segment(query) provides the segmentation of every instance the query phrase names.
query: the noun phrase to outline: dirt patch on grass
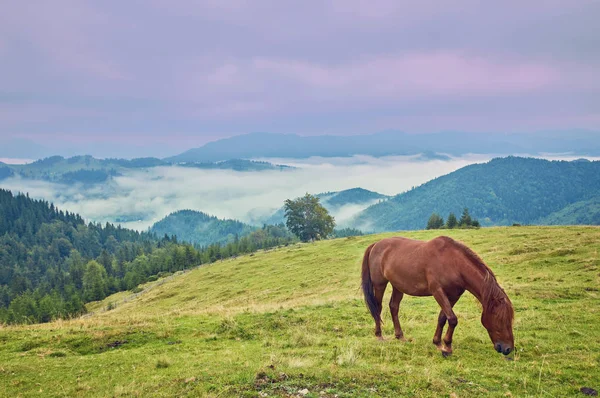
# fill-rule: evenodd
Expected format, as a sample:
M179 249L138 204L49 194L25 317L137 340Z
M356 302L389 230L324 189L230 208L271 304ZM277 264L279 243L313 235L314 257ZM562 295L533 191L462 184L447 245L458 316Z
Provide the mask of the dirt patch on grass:
M86 334L82 334L66 338L62 340L61 345L65 348L81 355L98 354L109 350L118 349L138 347L160 339L153 333L135 331L130 333L109 333L96 335Z

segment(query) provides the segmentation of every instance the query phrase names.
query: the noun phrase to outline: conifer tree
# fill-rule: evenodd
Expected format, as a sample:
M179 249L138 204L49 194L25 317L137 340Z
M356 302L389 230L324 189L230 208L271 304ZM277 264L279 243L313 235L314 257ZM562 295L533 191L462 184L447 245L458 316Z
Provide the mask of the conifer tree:
M430 230L431 229L439 229L443 227L444 225L444 221L442 217L438 214L437 213L433 213L430 217L427 224L426 229Z
M448 217L446 224L446 226L448 229L452 229L457 227L458 223L458 221L454 213L451 212Z

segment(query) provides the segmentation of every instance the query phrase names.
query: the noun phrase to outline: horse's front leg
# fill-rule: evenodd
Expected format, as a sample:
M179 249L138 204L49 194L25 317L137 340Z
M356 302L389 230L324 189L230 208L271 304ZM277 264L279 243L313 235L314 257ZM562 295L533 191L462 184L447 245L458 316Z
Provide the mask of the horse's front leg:
M441 311L438 317L438 323L433 341L436 346L441 349L443 357L446 357L452 354L452 341L454 330L458 324L458 320L453 310L453 306L457 302L460 295L458 297L450 299L442 289L438 288L433 295L436 300L441 307ZM445 321L448 323L448 328L443 340L445 346L441 347L440 340Z

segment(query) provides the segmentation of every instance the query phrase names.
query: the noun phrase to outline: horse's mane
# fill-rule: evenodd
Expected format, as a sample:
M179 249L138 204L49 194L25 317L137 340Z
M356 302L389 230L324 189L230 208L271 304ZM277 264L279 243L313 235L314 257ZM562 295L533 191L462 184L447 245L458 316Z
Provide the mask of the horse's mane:
M514 310L510 300L504 291L499 285L493 272L474 251L462 243L450 238L446 238L449 240L477 267L484 272L484 280L481 292L481 302L484 312L493 310L497 317L506 322L512 324L514 316Z

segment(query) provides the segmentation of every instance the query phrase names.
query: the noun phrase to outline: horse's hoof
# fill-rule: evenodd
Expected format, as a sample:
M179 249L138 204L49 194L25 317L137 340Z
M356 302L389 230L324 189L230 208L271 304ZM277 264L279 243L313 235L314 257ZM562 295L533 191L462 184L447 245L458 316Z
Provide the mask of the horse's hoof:
M400 336L396 335L396 337L395 335L396 339L402 342L406 342L407 340L404 336Z
M377 340L382 341L384 341L384 338L381 336L377 336Z
M446 358L452 355L452 352L444 351L441 352L443 357Z

